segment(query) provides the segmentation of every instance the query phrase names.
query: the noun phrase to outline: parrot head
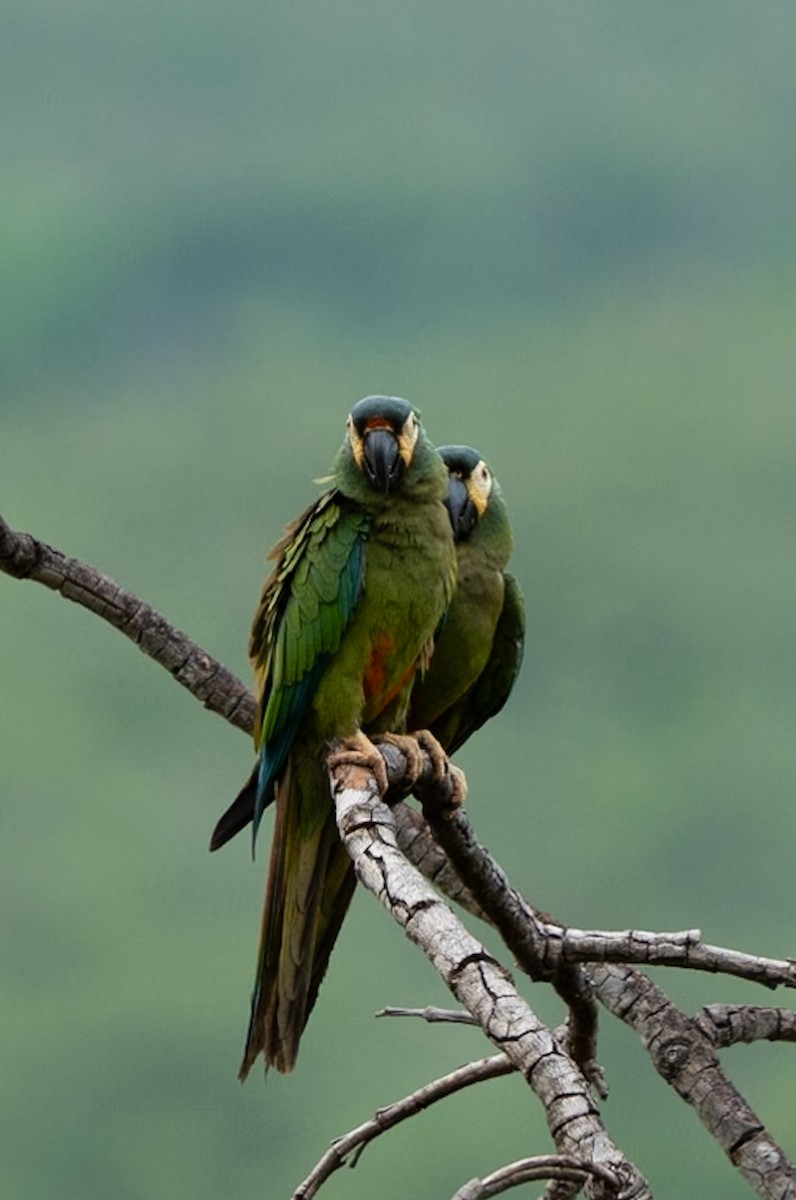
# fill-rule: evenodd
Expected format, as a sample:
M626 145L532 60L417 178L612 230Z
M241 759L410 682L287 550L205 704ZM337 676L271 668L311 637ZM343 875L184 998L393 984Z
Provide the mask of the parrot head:
M397 488L412 462L419 434L419 422L416 412L408 402L398 397L370 396L359 401L348 416L347 435L354 461L358 469L363 472L370 486L385 495Z
M470 447L453 445L439 448L439 453L449 472L448 492L445 503L449 513L455 541L460 542L468 539L489 507L495 485L491 472L479 452Z

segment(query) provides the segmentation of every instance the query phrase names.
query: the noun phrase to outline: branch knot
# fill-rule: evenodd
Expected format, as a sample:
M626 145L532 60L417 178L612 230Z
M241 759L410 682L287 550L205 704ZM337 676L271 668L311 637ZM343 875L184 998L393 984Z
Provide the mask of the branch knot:
M35 572L41 561L43 545L30 535L12 530L0 515L0 569L15 578L24 579L28 578Z

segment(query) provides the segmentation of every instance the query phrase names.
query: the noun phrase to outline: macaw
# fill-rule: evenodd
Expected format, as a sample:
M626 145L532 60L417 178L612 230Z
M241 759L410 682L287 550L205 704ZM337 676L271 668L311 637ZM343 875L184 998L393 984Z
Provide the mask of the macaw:
M449 472L446 502L457 550L458 580L454 598L435 639L435 650L427 672L415 681L406 728L413 730L428 728L448 753L453 754L478 728L504 707L523 661L525 614L523 597L516 579L504 570L513 549L512 531L502 491L479 452L469 447L451 445L437 449ZM249 782L218 823L210 846L214 851L253 821L257 767Z
M325 763L330 743L341 740L370 754L377 776L386 785L385 765L366 735L404 730L414 676L428 665L435 633L454 593L457 561L450 520L444 504L448 474L409 403L396 397L372 396L359 401L351 411L328 489L289 529L270 554L276 564L262 591L248 642L258 697L255 771L215 829L210 848L216 848L241 827L240 813L253 817L253 837L264 809L275 797L276 813L249 1026L239 1078L245 1078L259 1054L280 1072L289 1072L356 883L352 863L338 836Z
M447 504L457 549L458 577L456 592L435 642L434 653L427 672L417 679L412 693L407 729L428 729L450 755L454 753L471 735L503 707L511 691L522 661L525 626L524 600L516 579L504 570L513 549L512 532L502 490L478 451L466 446L445 446L437 450L449 471Z

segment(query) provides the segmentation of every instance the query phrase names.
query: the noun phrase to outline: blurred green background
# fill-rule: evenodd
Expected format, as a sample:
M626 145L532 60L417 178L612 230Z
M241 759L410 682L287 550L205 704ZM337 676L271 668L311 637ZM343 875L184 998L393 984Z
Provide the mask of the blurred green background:
M702 928L709 940L776 956L793 955L796 674L795 438L796 118L796 8L787 0L756 8L731 0L545 4L537 0L325 3L7 0L3 6L0 221L0 510L9 522L109 571L246 678L245 640L269 545L308 501L338 446L349 404L370 391L401 393L419 406L432 439L477 444L497 471L511 507L530 624L525 667L508 710L462 752L477 831L530 899L580 927ZM292 1077L238 1082L269 832L253 866L245 838L211 859L209 830L249 770L251 747L100 621L33 585L0 578L2 845L0 875L0 1193L26 1199L286 1198L332 1139L393 1098L488 1048L476 1032L371 1019L382 1004L447 1003L443 986L378 906L357 896ZM470 1176L550 1145L536 1105L517 1080L501 1080L411 1122L326 1184L326 1197L445 1197ZM648 1175L658 1196L748 1196L694 1117L656 1078L633 1034L605 1018L601 1054L613 1091L603 1111L613 1136ZM792 1153L796 1084L792 1051L767 1045L726 1053L731 1073ZM738 982L656 974L688 1010L713 1000L770 1000ZM544 988L525 985L530 1001L552 1022L561 1012Z

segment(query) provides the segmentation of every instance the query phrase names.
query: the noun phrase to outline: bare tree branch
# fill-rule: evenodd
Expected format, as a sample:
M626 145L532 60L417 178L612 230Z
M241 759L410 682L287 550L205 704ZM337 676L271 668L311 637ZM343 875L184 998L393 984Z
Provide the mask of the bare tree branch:
M455 870L444 850L434 840L427 822L419 812L401 800L392 805L396 817L396 831L399 847L428 880L448 897L471 914L488 923L493 924L489 914L480 906ZM380 747L386 761L390 747Z
M765 1200L794 1200L796 1196L796 1170L760 1120L724 1073L709 1039L696 1022L681 1012L649 978L631 968L612 965L594 967L595 987L602 1003L639 1033L659 1074L694 1108L703 1123L747 1181Z
M443 795L434 818L437 845L425 820L403 803L394 804L397 833L403 853L461 906L497 926L525 972L535 978L554 980L561 991L568 970L575 989L566 1001L574 1012L582 994L586 1018L578 1035L592 1039L589 987L603 1006L639 1031L660 1074L689 1102L752 1187L767 1200L796 1200L796 1171L725 1075L713 1052L716 1047L757 1040L795 1040L796 1016L787 1009L710 1005L695 1019L683 1015L650 980L627 964L667 965L737 975L771 987L796 984L795 963L749 955L704 944L695 930L676 934L587 932L569 929L530 905L510 887L504 873L477 842L465 814L450 810L450 796ZM585 1084L550 1034L515 993L505 972L456 922L435 941L436 910L443 908L436 896L412 884L393 898L387 890L397 851L391 822L379 804L377 820L361 805L369 784L353 800L341 794L341 818L362 875L385 903L396 900L393 914L447 977L450 987L547 1103L551 1129L582 1164L585 1159L629 1172L626 1195L649 1195L646 1184L609 1140L592 1108ZM96 613L130 638L207 707L250 734L256 705L249 690L230 672L146 604L105 575L26 534L14 532L0 517L0 570L17 579L32 579ZM399 795L406 764L387 746L381 748L392 784ZM557 1094L563 1111L575 1110L564 1139L554 1115ZM433 807L433 771L417 789ZM549 1194L571 1194L576 1184L557 1180ZM555 1092L563 1079L574 1083L573 1091Z
M570 1156L556 1155L530 1157L505 1166L485 1177L471 1180L456 1192L451 1200L485 1200L528 1182L549 1179L571 1182L579 1185L576 1192L590 1176L601 1181L605 1186L599 1194L605 1197L618 1196L621 1182L611 1170L591 1164L581 1162Z
M421 1009L415 1008L406 1008L390 1006L380 1010L375 1014L377 1018L388 1017L412 1017L421 1019L429 1023L444 1023L477 1025L478 1023L471 1013L463 1010L450 1010L429 1006Z
M752 1187L767 1200L796 1200L796 1170L762 1123L724 1073L707 1036L643 974L626 965L594 963L588 970L597 997L606 1008L638 1030L658 1072L697 1112L701 1120ZM509 884L504 872L478 843L463 809L451 817L435 820L435 830L443 824L446 849L452 850L457 871L479 904L489 910L502 937L513 949L520 965L530 973L537 968L536 946L531 940L523 947L523 931L513 926L524 921L527 910L538 923L538 915ZM783 983L790 983L793 964L774 960L752 960L762 964L766 982L781 974ZM752 957L726 952L731 964ZM531 958L526 966L522 956L527 951ZM553 919L544 913L546 921L554 929Z
M773 989L779 986L796 988L796 963L792 960L772 959L703 943L699 929L671 933L630 930L623 932L585 931L549 924L543 928L553 946L560 941L559 954L566 960L581 962L628 962L652 966L668 966L739 977Z
M0 571L18 579L30 579L40 583L109 622L164 668L206 707L250 734L254 723L255 701L251 693L236 676L153 609L108 576L25 533L13 531L0 515Z
M429 802L430 792L423 795L424 809L435 841L444 850L478 907L487 911L506 944L532 979L551 980L565 968L578 963L607 962L635 963L652 966L672 966L737 976L771 987L796 987L796 963L791 960L777 960L704 944L699 929L670 933L630 930L622 932L584 931L568 927L528 903L510 884L503 869L478 842L465 809L441 811Z
M463 1024L478 1027L478 1021L466 1010L452 1010L429 1006L422 1008L411 1008L388 1006L376 1012L375 1017L409 1017L423 1020L431 1024ZM600 1099L607 1099L608 1093L601 1068L593 1063L593 1072L585 1075ZM563 1022L552 1032L558 1046L565 1053L569 1053L570 1036L567 1022Z
M475 1016L487 1036L525 1078L544 1105L550 1131L560 1153L604 1166L616 1172L623 1181L623 1198L650 1196L646 1180L608 1137L593 1101L586 1082L569 1057L560 1051L553 1036L517 992L504 968L478 943L398 849L391 810L382 801L372 774L362 766L339 764L330 775L340 833L362 883L374 893L413 942L423 950L460 1004Z
M366 1146L377 1137L401 1122L420 1113L433 1104L472 1085L513 1073L515 1068L505 1055L500 1054L472 1062L419 1088L402 1099L378 1110L371 1119L335 1140L331 1147L293 1194L292 1200L311 1200L325 1181L338 1169L345 1165L349 1155L356 1154L353 1166Z
M751 1043L761 1040L796 1042L796 1012L781 1008L745 1005L741 1006L715 1004L707 1006L694 1018L694 1022L716 1048L722 1048L741 1043Z

